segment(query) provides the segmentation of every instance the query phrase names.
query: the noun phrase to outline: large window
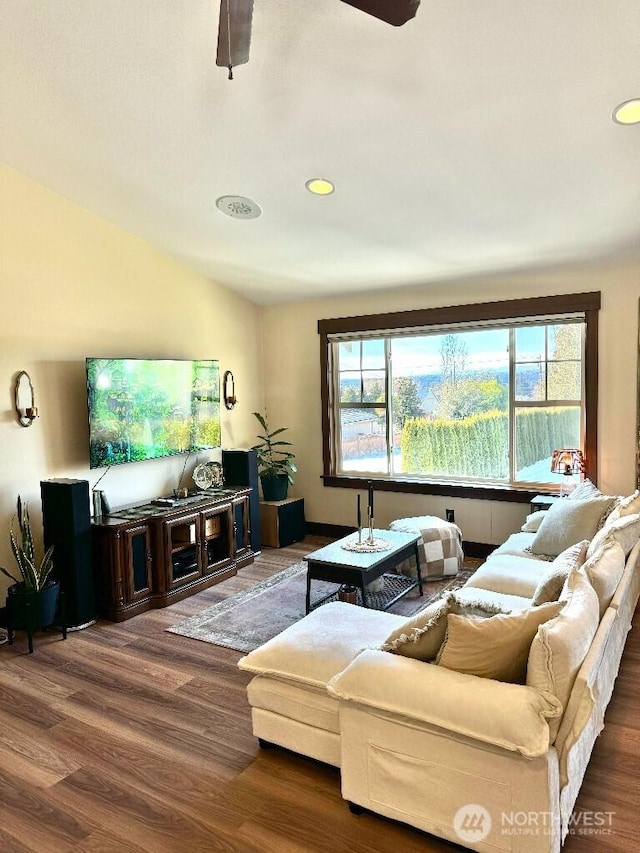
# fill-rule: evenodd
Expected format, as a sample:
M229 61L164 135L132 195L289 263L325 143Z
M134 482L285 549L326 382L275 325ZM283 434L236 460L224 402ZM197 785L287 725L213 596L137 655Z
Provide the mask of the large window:
M560 477L550 473L552 450L564 447L581 447L595 469L595 397L597 360L591 351L597 344L597 313L599 294L573 295L367 317L320 321L319 327L323 338L323 397L325 405L325 480L372 478L392 484L441 484L533 491L556 484Z

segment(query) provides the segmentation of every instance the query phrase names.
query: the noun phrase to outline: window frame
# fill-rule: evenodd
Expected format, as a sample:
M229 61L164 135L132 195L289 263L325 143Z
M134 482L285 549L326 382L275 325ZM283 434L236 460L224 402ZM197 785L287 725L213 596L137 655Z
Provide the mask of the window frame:
M377 478L373 475L336 474L333 440L334 394L331 337L336 335L388 333L423 329L433 327L447 331L447 327L474 326L486 322L532 320L553 317L580 317L585 324L584 343L584 450L586 462L585 475L597 484L598 356L598 315L601 305L601 293L596 291L452 306L319 320L323 451L323 482L325 486L361 489L371 480L379 490L523 502L528 502L541 488L522 487L512 484L455 483L447 480L437 480Z

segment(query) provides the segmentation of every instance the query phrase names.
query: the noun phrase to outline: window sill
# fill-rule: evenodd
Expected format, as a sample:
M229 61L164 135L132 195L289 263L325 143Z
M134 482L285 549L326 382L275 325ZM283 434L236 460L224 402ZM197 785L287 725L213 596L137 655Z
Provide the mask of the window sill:
M545 491L543 486L523 489L505 486L465 483L456 484L444 482L377 479L372 477L334 476L322 476L323 483L326 487L349 488L363 490L367 488L368 483L372 482L376 491L384 491L419 494L428 494L473 499L523 503L530 503L532 498Z

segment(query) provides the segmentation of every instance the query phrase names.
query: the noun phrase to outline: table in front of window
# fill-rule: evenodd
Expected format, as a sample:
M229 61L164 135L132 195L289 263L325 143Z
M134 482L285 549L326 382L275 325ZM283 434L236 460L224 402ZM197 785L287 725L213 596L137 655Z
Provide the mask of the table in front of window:
M554 504L561 499L560 496L544 495L537 495L531 499L530 505L532 513L539 510L547 510Z

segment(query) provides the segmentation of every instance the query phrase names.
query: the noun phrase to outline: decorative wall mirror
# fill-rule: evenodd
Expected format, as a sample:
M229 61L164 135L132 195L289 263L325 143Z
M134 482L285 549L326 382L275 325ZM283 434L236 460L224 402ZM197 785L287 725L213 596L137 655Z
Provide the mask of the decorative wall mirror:
M35 405L33 386L29 374L25 371L21 371L16 375L14 394L15 409L20 426L27 427L31 426L33 422L38 415L38 411Z
M237 402L237 399L235 395L235 384L233 375L231 371L227 370L224 375L223 382L223 395L225 407L230 410L234 408Z

